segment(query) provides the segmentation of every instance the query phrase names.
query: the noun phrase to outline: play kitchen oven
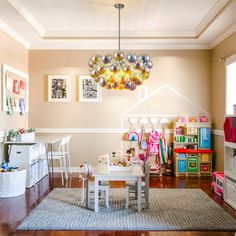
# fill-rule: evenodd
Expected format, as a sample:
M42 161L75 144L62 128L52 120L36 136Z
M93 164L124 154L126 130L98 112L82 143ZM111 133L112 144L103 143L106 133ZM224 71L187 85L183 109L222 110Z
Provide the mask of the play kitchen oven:
M197 154L186 154L187 162L187 172L190 173L198 173L199 169L199 155Z

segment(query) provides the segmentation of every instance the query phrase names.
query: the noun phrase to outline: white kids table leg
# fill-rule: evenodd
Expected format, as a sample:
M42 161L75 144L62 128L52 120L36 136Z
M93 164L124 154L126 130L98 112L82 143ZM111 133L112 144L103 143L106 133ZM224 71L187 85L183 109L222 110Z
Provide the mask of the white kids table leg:
M138 177L137 180L137 194L138 196L137 195L138 205L138 212L141 212L141 177Z
M98 212L99 208L98 203L99 196L98 195L99 191L98 190L98 185L99 181L97 177L95 177L95 190L94 195L95 193L94 199L95 197L94 210L96 212Z

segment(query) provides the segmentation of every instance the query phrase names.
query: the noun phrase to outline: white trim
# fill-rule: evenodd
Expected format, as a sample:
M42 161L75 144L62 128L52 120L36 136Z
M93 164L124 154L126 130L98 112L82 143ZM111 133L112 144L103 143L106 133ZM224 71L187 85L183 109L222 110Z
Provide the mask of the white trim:
M178 43L177 40L169 40L165 43L163 43L163 40L155 39L143 39L135 40L137 39L128 40L124 39L121 43L122 50L209 50L210 48L208 42L204 43L198 43L198 39L192 40L185 39L184 42L178 38ZM82 39L78 40L71 40L68 45L68 40L49 40L36 43L32 43L30 49L35 50L64 50L62 49L73 50L114 50L117 46L117 39Z
M127 132L127 129L113 128L36 128L36 133L64 133L81 134L118 134L122 133Z
M236 53L234 54L229 57L225 59L225 65L226 67L235 62L236 62Z
M196 108L203 113L209 115L209 112L208 112L204 109L198 105L196 104L188 98L179 92L175 89L166 84L164 84L152 92L147 96L139 102L138 102L132 106L122 113L122 117L144 102L151 97L156 94L160 92L164 89L167 89L174 93L190 104L194 107Z
M236 31L236 23L235 23L232 25L218 36L216 39L211 42L210 41L209 48L209 49L213 49L215 47L228 37Z
M130 115L126 113L128 113L143 103L148 99L154 95L159 93L160 92L164 89L167 89L175 94L197 109L203 114L209 116L210 116L209 112L208 112L204 109L203 108L196 104L187 97L175 89L166 84L163 84L158 88L153 91L148 95L144 98L128 108L128 109L121 114L121 126L123 129L124 117ZM157 113L156 116L171 117L176 117L182 115L184 114L169 114L171 115L165 114L162 115ZM133 117L136 117L132 114L129 114ZM145 118L148 115L144 115ZM154 116L155 116L155 115L151 115Z
M73 134L122 134L129 131L129 129L125 129L115 128L111 129L105 128L36 128L36 133L39 134L47 133L47 134L51 133L68 134L68 133ZM173 129L167 129L165 130L167 134L173 133ZM153 129L145 129L146 132L149 132ZM140 132L142 130L140 129L135 129L138 131L136 132ZM161 129L159 129L157 130L161 131Z
M220 1L216 1L216 2L202 19L198 25L195 29L195 32L197 36L198 37L208 29L215 21L223 12L225 8L230 2L230 0L222 0Z
M19 14L23 16L25 20L29 23L38 34L42 37L44 36L45 32L44 28L35 20L25 8L22 3L21 5L19 2L20 1L12 0L8 0L8 1L19 13Z
M8 111L7 103L6 98L6 77L5 79L6 72L9 72L14 74L24 79L25 79L25 102L25 112L28 113L29 111L29 76L28 74L17 69L11 66L6 64L2 64L2 96L3 100L2 105L2 110L4 111Z
M72 173L80 173L81 169L80 167L72 167L70 168ZM61 173L61 168L59 167L53 167L53 172L56 173ZM50 159L50 153L49 155L49 161ZM51 167L50 168L51 170Z
M0 29L12 38L17 42L27 49L29 49L31 46L31 44L24 38L20 35L7 24L2 20L0 18Z
M222 136L224 136L224 131L222 130L217 130L213 129L212 132L213 135Z

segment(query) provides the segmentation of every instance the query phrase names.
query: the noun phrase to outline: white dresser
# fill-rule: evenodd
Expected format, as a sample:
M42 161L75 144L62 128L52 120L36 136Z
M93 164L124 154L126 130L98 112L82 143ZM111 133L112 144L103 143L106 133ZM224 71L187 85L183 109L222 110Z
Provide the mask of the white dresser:
M224 171L225 175L224 192L224 201L226 202L235 209L236 209L236 143L230 142L225 142L224 145L225 152L224 157Z
M24 167L26 168L26 187L29 188L33 186L44 177L48 174L48 167L45 147L43 143L36 143L38 144L20 145L9 145L9 165L11 166Z

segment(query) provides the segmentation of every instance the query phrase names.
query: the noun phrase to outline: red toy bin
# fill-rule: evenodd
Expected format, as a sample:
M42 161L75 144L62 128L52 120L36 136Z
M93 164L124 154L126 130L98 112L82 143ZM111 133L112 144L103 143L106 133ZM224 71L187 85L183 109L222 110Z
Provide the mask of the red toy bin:
M236 117L225 117L224 126L224 131L225 141L232 142L236 142Z

